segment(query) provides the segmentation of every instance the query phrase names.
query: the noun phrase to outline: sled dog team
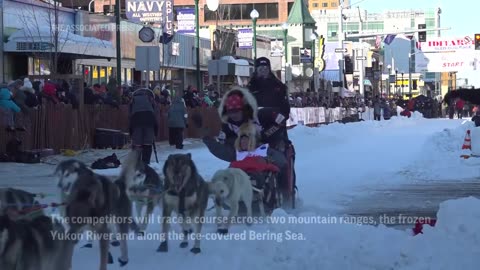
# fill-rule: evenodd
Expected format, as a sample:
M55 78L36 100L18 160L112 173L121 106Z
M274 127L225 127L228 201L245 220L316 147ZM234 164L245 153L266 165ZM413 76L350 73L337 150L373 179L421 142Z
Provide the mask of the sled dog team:
M121 255L118 259L120 266L125 266L129 262L127 239L113 239L101 236L128 235L129 231L142 235L146 229L148 217L152 214L156 205L162 205L161 221L162 225L161 233L165 236L169 233L172 211L180 217L183 239L179 247L184 248L188 247L188 234L200 235L209 198L214 197L217 218L222 216L222 208L227 204L231 209L226 224L217 224L219 233L227 233L231 219L238 215L239 202L243 201L246 207L248 217L252 216L252 204L254 194L250 176L240 169L230 168L217 171L210 182L205 181L199 173L190 153L169 155L163 167L164 180L150 167L140 160L140 151L131 150L123 163L120 175L113 180L95 173L82 162L75 160L62 161L56 168L57 188L61 202L60 213L64 223L43 214L42 206L37 201L37 195L21 190L10 188L0 189L0 270L72 270L72 260L74 248L85 230L90 230L98 236L100 251L100 270L106 270L113 260L109 250L109 245L120 246ZM168 236L161 240L157 252L168 252ZM201 252L200 241L197 236L190 251L196 254ZM132 206L135 201L136 212L141 218L133 218ZM114 223L108 218L115 217ZM263 208L260 214L264 215Z

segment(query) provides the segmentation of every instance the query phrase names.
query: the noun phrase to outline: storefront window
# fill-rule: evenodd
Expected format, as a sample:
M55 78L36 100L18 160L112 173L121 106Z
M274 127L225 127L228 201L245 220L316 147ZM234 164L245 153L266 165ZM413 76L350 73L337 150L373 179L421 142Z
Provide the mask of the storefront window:
M132 85L132 69L127 69L126 72L127 70L126 77L126 82L128 85Z
M122 68L121 71L121 80L122 84L126 82L125 74L126 70L127 69Z
M96 84L100 83L99 77L99 73L98 66L93 66L92 75L92 84Z
M49 60L47 59L42 59L30 57L28 61L28 71L29 75L50 75L51 73L49 65Z
M99 76L99 80L100 84L105 83L107 83L107 75L106 73L107 71L105 67L99 67L100 72Z

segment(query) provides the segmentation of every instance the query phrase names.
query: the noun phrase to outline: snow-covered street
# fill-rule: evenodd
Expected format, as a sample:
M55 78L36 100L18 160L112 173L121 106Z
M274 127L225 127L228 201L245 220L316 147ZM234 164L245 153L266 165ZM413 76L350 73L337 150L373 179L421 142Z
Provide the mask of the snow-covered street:
M461 159L459 155L469 152L460 150L466 131L474 125L467 120L425 119L416 114L411 118L393 118L389 121L368 121L346 124L334 124L312 128L299 126L288 132L296 147L297 157L296 163L297 183L302 204L291 213L276 209L268 224L236 225L231 229L230 236L240 238L236 240L220 239L214 224L204 225L201 255L194 255L178 246L180 241L171 240L169 253L157 253L158 239L136 239L129 241L130 264L122 268L118 264L110 265L108 269L267 269L350 269L354 270L389 269L478 269L480 259L478 227L480 223L480 200L469 198L446 201L451 198L462 197L480 193L475 181L480 174L480 159ZM47 194L46 202L56 201L52 173L56 162L66 157L57 156L48 159L50 164L0 164L0 187L10 186ZM189 140L184 150L176 150L164 144L157 144L159 164L152 159L154 168L160 173L167 154L175 152L190 152L202 175L208 181L217 169L226 167L227 163L215 159L199 140ZM412 236L411 229L386 228L391 223L406 223L416 218L426 217L439 207L437 225L432 228L425 226L423 235ZM73 270L96 269L98 264L98 243L91 249L79 248L75 251ZM126 151L94 150L77 156L90 165L94 160L115 152L121 161ZM154 237L160 232L160 224L155 222L149 226L147 236ZM390 219L378 224L377 218L384 213L390 213ZM108 175L116 175L119 169L96 171ZM117 258L121 251L113 246L112 253ZM397 217L398 212L408 216L403 220ZM355 214L356 218L346 218L345 213ZM443 184L444 190L434 191ZM180 232L180 227L174 226L175 231ZM410 212L402 212L406 209L415 209ZM213 209L207 215L214 215Z

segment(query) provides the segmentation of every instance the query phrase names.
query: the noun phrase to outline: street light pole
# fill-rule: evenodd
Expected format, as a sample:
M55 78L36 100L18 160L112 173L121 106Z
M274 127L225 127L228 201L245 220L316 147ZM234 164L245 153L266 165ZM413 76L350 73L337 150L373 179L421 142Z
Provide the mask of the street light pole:
M390 92L391 92L390 88L391 88L390 78L391 72L391 67L392 69L391 65L388 65L387 68L388 68L388 72L387 85L388 86L387 89L387 96L390 96Z
M398 69L395 69L395 92L398 96L398 84L397 86L398 80L398 76L397 78L398 74Z
M392 66L390 65L387 66L388 70L387 86L387 94L388 98L390 95L390 91L391 93L390 89L391 85L390 80L391 70Z
M343 88L345 87L344 78L344 51L343 53L344 46L343 41L344 37L343 28L343 7L344 1L342 0L340 1L339 10L339 45L342 50L341 55L339 62L339 80L341 83L340 95L344 94L343 93Z
M381 62L379 63L380 75L380 96L383 97L383 62Z
M2 82L5 83L6 83L6 78L5 66L4 47L3 36L4 38L4 21L3 17L4 11L4 1L2 0L0 0L0 46L0 51L1 57L0 55L1 64L0 69L1 67Z
M412 63L411 58L414 54L413 53L409 53L408 55L409 61L409 94L411 100L412 97Z
M288 22L287 24L286 22L282 24L283 33L284 41L284 54L285 60L284 67L284 71L285 85L287 82L287 72L288 54L288 35L287 37L288 31Z
M315 90L316 75L315 68L315 50L316 40L316 36L314 32L313 31L310 37L311 41L311 46L312 64L313 76L312 87L312 92L316 91Z
M121 86L122 85L121 76L121 62L122 58L121 51L121 40L120 27L121 23L120 18L120 9L121 11L120 5L120 1L116 1L115 8L116 30L116 62L117 68L116 73L117 87Z
M404 73L402 70L401 74L402 78L401 89L401 95L403 98L404 88Z
M259 16L259 14L257 10L255 9L253 9L250 14L250 16L253 22L253 45L254 55L253 59L255 60L257 57L257 50L256 43L257 39L256 34L256 27L257 19Z
M199 0L195 0L195 16L196 36L195 40L196 52L196 73L197 87L197 91L201 92L201 83L200 64L200 44L199 39L200 41L199 24Z

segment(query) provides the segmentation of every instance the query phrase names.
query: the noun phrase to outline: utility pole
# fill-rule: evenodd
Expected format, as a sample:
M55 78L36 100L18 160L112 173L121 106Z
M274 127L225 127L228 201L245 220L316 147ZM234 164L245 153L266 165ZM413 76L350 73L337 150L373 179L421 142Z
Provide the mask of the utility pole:
M339 46L342 50L341 55L339 62L339 80L341 83L341 88L339 92L340 96L342 96L343 92L343 88L345 87L344 76L344 51L343 53L344 45L344 36L345 36L343 32L343 7L344 1L342 0L340 1L339 10L339 31L338 35L339 39Z
M121 76L121 62L122 58L121 51L121 46L120 27L121 23L120 18L120 9L121 11L120 5L120 1L116 0L115 7L116 28L116 60L117 68L116 73L117 87L122 85ZM146 75L149 76L149 74Z
M361 51L361 55L357 56L358 57L357 60L360 60L359 74L360 74L359 79L359 83L360 89L359 87L360 93L360 95L364 96L365 95L364 78L365 77L364 70L364 61L365 63L364 54L364 48L362 43L360 43L360 47L358 51L357 49L357 52ZM358 64L358 61L357 62Z
M2 76L2 82L5 83L6 83L5 72L5 67L4 48L4 44L3 40L4 34L4 24L3 15L4 11L3 4L3 0L0 0L0 45L1 63L0 68L0 73Z
M196 35L195 39L196 55L196 71L197 87L197 91L201 92L201 83L200 64L200 44L199 39L200 41L199 26L199 0L195 0L195 17Z
M415 58L413 58L413 62L411 57L415 55L415 40L412 38L410 42L409 64L409 77L408 81L409 87L409 94L410 100L412 97L412 72L416 72L415 67Z

